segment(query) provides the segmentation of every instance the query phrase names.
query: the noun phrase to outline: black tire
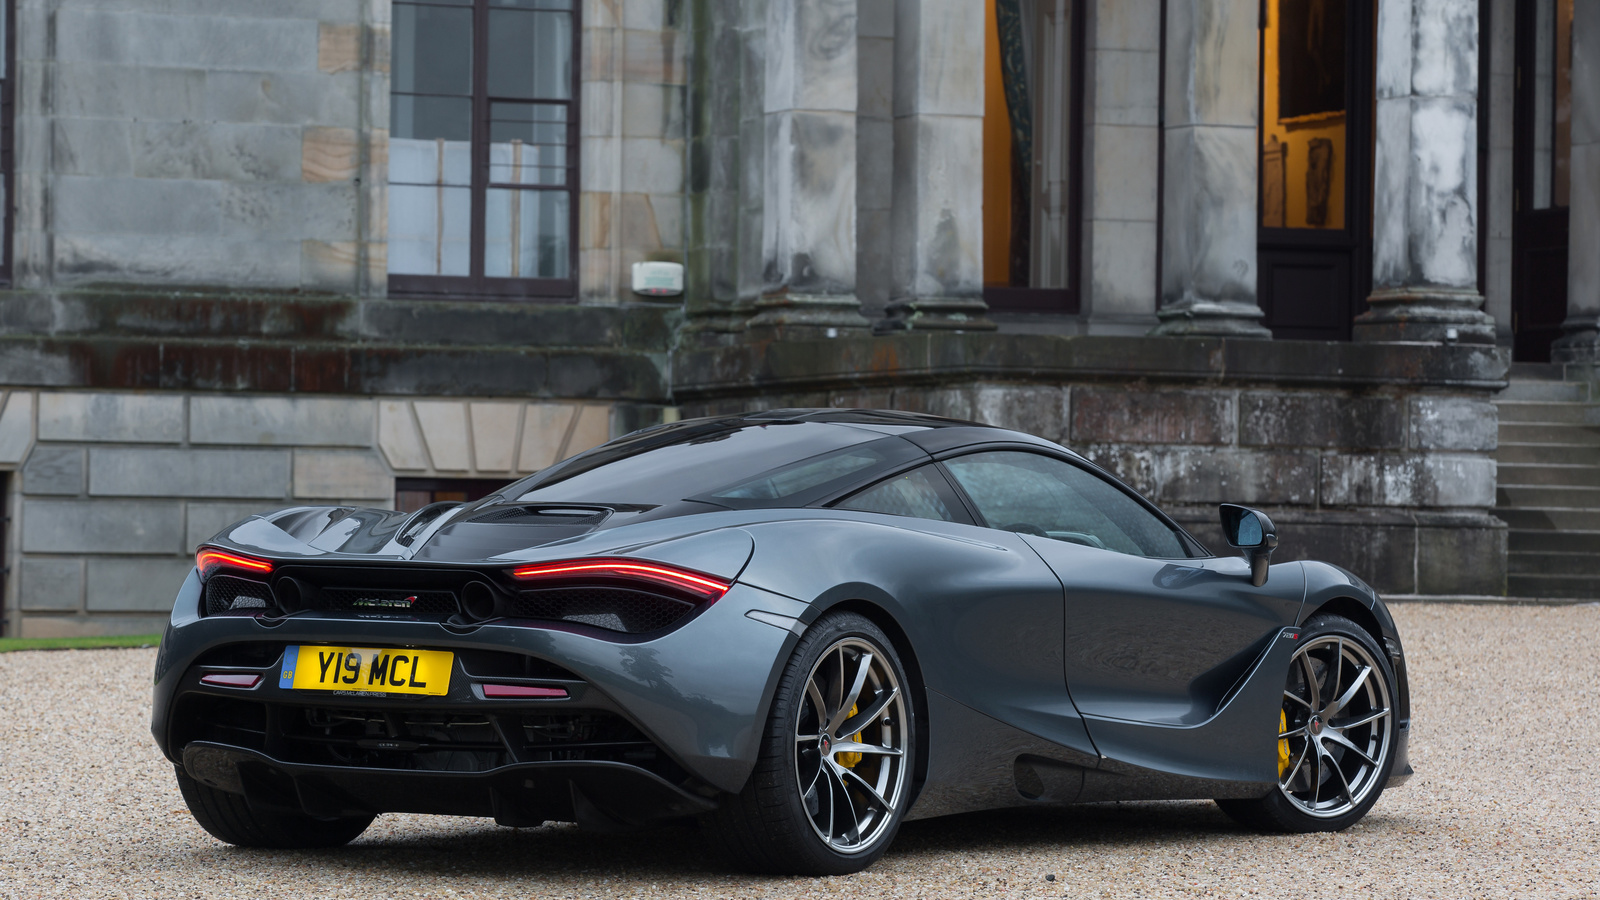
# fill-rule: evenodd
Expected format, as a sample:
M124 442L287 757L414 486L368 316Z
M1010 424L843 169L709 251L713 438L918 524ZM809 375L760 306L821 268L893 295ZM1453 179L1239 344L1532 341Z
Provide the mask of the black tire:
M1398 732L1396 714L1397 682L1390 660L1370 633L1346 618L1326 613L1312 618L1302 628L1287 675L1281 714L1279 784L1269 795L1256 799L1220 799L1215 802L1229 817L1260 831L1297 833L1343 831L1364 817L1380 796L1393 768Z
M863 870L881 857L894 837L911 798L915 718L904 669L887 636L867 618L853 613L834 613L817 620L803 635L780 677L753 774L742 792L727 799L710 818L730 856L741 866L764 873L813 876L849 874ZM801 731L802 723L816 723L816 735ZM851 683L863 684L851 698Z
M222 841L242 847L282 849L310 849L342 846L360 835L373 821L374 815L325 819L299 814L258 811L252 808L244 796L215 789L190 778L180 766L175 766L175 772L182 795L195 820L210 834Z

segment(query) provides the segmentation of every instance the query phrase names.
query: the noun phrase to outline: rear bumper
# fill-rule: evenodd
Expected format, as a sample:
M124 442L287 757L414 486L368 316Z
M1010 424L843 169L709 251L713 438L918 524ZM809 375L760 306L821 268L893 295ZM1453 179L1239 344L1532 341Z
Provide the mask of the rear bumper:
M165 756L179 764L190 739L214 740L195 731L184 697L230 698L272 706L309 705L370 709L401 708L446 712L534 711L557 713L605 710L624 718L697 781L721 791L739 791L752 769L778 672L797 638L788 630L745 615L751 611L793 618L805 612L806 604L740 583L684 626L647 640L629 640L588 629L492 622L467 630L451 630L442 624L372 616L313 614L273 620L242 616L199 616L199 579L192 573L179 595L157 658L151 730ZM278 687L278 663L261 660L259 665L210 666L214 654L245 645L262 646L312 645L435 649L455 652L459 659L448 697L339 697ZM460 655L477 650L526 657L565 669L566 678L509 678L512 683L548 684L566 689L568 697L535 702L487 701L476 684L508 678L468 673L460 667ZM261 674L261 684L247 690L200 685L200 676L217 671ZM253 744L245 749L273 753L272 744Z
M491 817L503 825L528 827L549 820L573 821L597 831L619 830L701 813L714 808L712 801L685 791L642 769L618 762L539 762L514 764L483 772L405 771L289 763L256 751L208 742L192 742L184 748L181 764L190 777L211 787L245 796L253 808L293 812L322 817L365 815L392 812Z

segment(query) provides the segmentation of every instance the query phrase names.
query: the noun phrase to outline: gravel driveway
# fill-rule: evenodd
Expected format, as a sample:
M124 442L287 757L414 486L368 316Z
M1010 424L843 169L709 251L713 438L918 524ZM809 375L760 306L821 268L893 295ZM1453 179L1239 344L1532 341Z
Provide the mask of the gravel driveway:
M1411 753L1418 775L1405 787L1385 795L1364 822L1341 834L1270 838L1242 831L1207 802L1143 803L979 814L909 823L881 862L860 875L826 879L769 879L726 873L690 828L621 836L590 835L566 825L512 831L483 821L389 814L345 850L311 852L240 851L213 840L194 823L147 731L153 649L0 654L0 897L454 897L954 897L1010 895L1066 897L1600 897L1600 685L1600 655L1586 649L1600 631L1600 606L1541 608L1400 605L1394 609L1410 655L1415 719Z

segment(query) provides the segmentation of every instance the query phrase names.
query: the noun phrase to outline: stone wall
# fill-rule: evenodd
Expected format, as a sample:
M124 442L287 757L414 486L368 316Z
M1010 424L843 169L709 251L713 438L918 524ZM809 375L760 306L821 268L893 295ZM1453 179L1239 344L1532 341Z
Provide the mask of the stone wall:
M311 397L202 394L12 390L0 397L0 470L13 470L6 591L7 636L159 633L198 543L248 514L294 505L339 504L392 508L398 477L514 479L609 439L615 433L659 421L660 412L609 403L507 401L489 398Z
M684 262L685 160L685 96L689 47L683 0L579 0L582 12L581 127L578 296L586 303L615 303L634 299L630 287L631 264L646 260Z
M387 2L376 0L221 0L93 0L65 5L49 0L19 0L17 14L15 273L20 285L70 284L103 280L363 291L368 280L381 290L383 270L381 196L388 102Z
M1505 352L1485 347L1391 346L1275 341L971 335L858 339L692 352L679 357L674 391L684 417L752 408L869 407L920 411L1009 427L1055 440L1103 465L1179 519L1213 550L1224 549L1214 504L1236 502L1262 507L1281 525L1278 559L1317 558L1343 565L1387 594L1504 595L1506 526L1494 517L1497 415L1489 397L1503 385L1508 362Z

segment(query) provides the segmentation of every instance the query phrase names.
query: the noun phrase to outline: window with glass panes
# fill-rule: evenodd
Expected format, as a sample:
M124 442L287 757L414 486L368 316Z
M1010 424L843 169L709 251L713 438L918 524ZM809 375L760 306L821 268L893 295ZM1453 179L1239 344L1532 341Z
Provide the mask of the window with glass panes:
M575 293L573 235L576 229L577 150L576 66L578 26L575 0L394 0L389 175L388 269L390 294L431 294L568 297Z

